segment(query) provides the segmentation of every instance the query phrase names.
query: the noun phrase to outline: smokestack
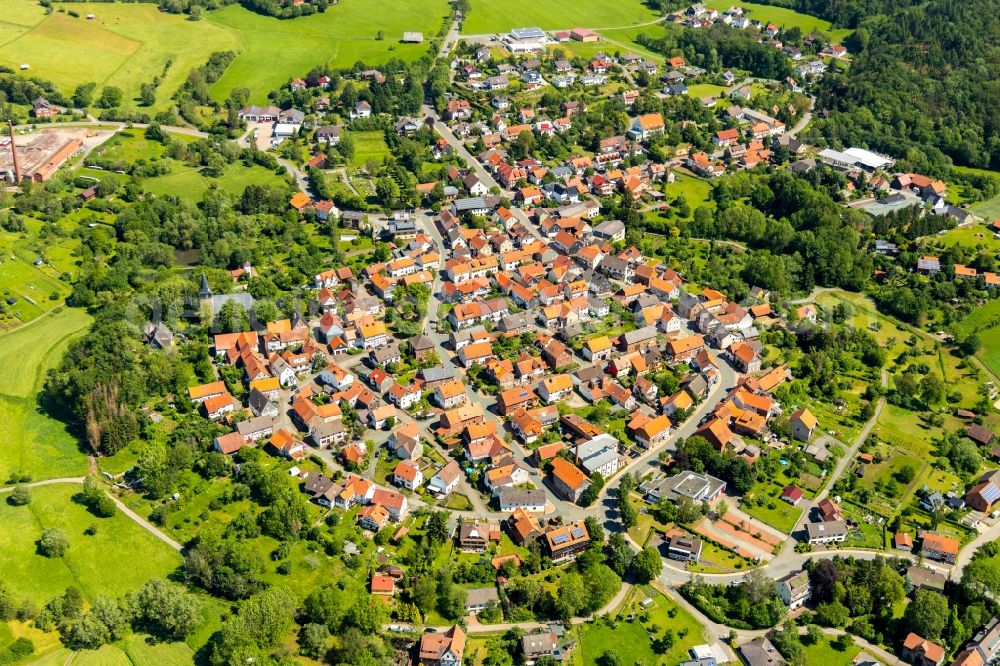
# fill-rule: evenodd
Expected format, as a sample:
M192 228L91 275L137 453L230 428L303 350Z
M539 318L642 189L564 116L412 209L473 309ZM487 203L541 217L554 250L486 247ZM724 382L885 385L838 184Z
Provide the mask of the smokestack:
M16 150L14 131L12 122L8 121L9 138L11 143L11 148L15 178L15 185L20 184L21 180L21 174L19 162Z

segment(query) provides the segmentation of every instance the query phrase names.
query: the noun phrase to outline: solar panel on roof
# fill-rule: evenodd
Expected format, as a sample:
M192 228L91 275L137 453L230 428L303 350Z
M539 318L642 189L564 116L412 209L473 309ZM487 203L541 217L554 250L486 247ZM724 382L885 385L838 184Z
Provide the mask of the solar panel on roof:
M565 534L560 534L553 537L552 541L555 545L559 545L569 540L569 535Z
M574 528L571 532L573 538L578 539L583 537L584 536L584 532L582 528Z

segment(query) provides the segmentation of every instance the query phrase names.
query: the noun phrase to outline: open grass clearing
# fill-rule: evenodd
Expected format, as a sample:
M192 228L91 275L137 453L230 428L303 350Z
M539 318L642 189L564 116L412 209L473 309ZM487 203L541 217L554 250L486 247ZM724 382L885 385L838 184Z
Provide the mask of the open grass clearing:
M76 586L91 600L97 595L119 595L135 590L150 579L167 576L181 564L181 556L120 513L111 518L98 518L70 498L81 489L77 484L60 484L33 488L31 505L14 508L6 503L0 504L0 576L16 595L30 598L40 605L63 592L70 586ZM45 528L60 528L66 533L70 546L63 558L47 558L36 553L36 541ZM86 536L84 532L91 524L96 526L96 534Z
M389 150L382 131L351 131L350 135L354 145L354 154L350 161L350 167L359 168L371 161L377 165L381 165L385 156L389 155Z
M46 372L58 362L70 342L89 325L91 318L82 310L65 308L17 330L0 336L0 361L6 361L6 367L32 368L33 371L7 373L0 381L0 428L5 434L5 442L0 448L0 484L14 472L30 475L34 480L80 475L86 470L86 460L80 451L77 439L69 433L65 425L42 412L37 403L37 393L41 388Z
M21 62L31 65L26 73L53 81L68 94L77 84L91 81L123 89L128 108L138 108L136 100L141 84L163 75L152 112L162 110L193 68L204 64L213 52L230 50L239 54L227 72L211 89L216 99L223 100L234 87L249 87L254 102L264 103L268 92L292 77L303 75L314 66L328 63L346 68L358 61L379 65L392 57L412 61L427 53L428 44L399 44L403 31L421 31L427 39L436 33L449 13L445 0L415 3L404 0L389 0L374 11L365 0L342 0L322 14L283 20L256 14L237 5L204 14L202 21L188 21L185 16L160 12L154 3L59 3L59 10L46 17L34 0L6 0L0 14L0 63L18 72ZM62 11L65 7L81 15L78 19ZM66 48L72 48L75 58L65 59ZM91 13L96 16L91 21L82 17ZM375 39L381 30L385 39Z
M854 644L846 650L841 651L833 646L834 639L825 635L821 640L814 644L803 644L805 657L804 663L811 664L821 664L825 666L852 666L854 659L862 649Z
M983 344L977 355L986 366L995 373L1000 374L1000 301L994 300L977 309L961 321L956 328L957 332L964 335L970 332L975 332Z
M751 490L755 500L752 505L748 502L741 503L740 509L750 516L759 520L766 524L787 534L790 533L801 516L803 510L792 505L780 498L784 487L778 483L769 481L756 483Z
M137 108L136 97L142 84L162 74L167 61L172 61L157 92L157 101L152 110L160 110L169 106L169 99L184 81L191 69L204 63L213 51L238 50L240 43L239 34L208 21L188 22L185 16L160 12L154 4L110 3L59 3L58 8L71 9L79 14L79 19L57 10L49 16L37 16L38 4L32 0L5 0L0 16L5 21L25 20L25 27L18 35L0 34L9 38L0 47L0 63L17 71L21 63L30 64L28 74L53 81L68 95L77 84L93 81L100 86L111 85L123 89L127 107ZM96 16L91 21L83 18L91 12ZM74 57L66 58L67 49L71 49Z
M289 20L281 20L256 14L235 4L207 14L205 21L225 30L237 38L239 54L223 76L212 87L212 94L218 100L224 99L233 88L246 87L251 90L251 101L258 103L266 102L267 93L295 76L303 76L315 65L330 64L336 67L349 67L359 61L373 66L393 58L412 62L427 53L428 44L401 44L400 40L404 31L422 31L426 40L437 33L448 15L448 6L444 0L413 2L406 0L384 0L376 9L366 0L342 0L323 13ZM376 39L380 31L384 33L384 40Z
M574 663L589 666L602 663L601 657L609 650L618 654L623 664L676 664L685 659L691 647L703 642L702 628L695 618L673 601L651 586L634 587L622 607L617 611L613 620L601 619L581 626L578 630L580 641L574 653ZM652 640L661 638L666 631L672 632L675 639L671 648L663 654L657 654L653 649Z

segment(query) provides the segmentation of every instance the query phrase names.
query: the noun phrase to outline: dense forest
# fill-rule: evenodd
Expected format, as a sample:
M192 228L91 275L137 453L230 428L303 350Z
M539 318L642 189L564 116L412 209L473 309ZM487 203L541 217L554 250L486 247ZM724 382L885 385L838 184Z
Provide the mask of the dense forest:
M889 13L870 16L861 22L847 44L853 54L853 63L846 74L830 72L819 83L819 108L830 110L830 115L810 128L810 137L822 136L845 145L864 145L898 156L942 162L945 156L958 165L1000 169L1000 118L995 105L1000 96L1000 18L992 0L975 0L960 3L953 0L934 0L923 5L911 7L894 6Z

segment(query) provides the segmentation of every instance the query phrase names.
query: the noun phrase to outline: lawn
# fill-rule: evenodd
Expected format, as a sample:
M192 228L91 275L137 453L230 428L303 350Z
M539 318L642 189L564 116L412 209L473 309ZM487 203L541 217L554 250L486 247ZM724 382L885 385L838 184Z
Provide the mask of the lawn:
M675 172L676 181L665 185L663 191L666 195L668 203L679 196L683 196L689 206L692 216L695 209L703 204L714 208L715 204L711 197L712 187L709 181L689 174L685 172Z
M280 174L256 165L248 166L242 162L235 162L228 165L220 177L206 177L199 169L184 162L164 157L165 147L159 142L147 140L141 133L125 131L115 135L99 147L94 153L101 158L129 163L134 163L141 159L155 163L166 164L170 170L168 174L148 178L143 181L143 190L159 196L170 195L196 202L201 200L205 192L213 185L230 194L239 195L248 185L279 186L288 182L283 170ZM171 138L187 142L196 140L189 135L171 134ZM91 171L81 168L76 175L90 175ZM106 172L97 172L101 178Z
M617 51L628 52L633 52L660 64L666 59L663 54L651 51L637 43L637 38L641 33L653 38L662 37L665 31L661 25L641 25L618 29L607 29L600 31L603 38L600 42L579 42L575 41L563 42L550 48L554 51L563 51L571 55L589 58L600 52L613 53Z
M357 132L351 131L350 135L354 145L354 154L349 164L354 168L362 167L369 161L374 161L378 166L382 164L384 157L390 153L382 131L369 131Z
M574 663L589 666L602 663L601 657L609 650L618 654L621 664L676 664L685 659L691 647L703 642L702 629L696 619L672 600L651 587L636 587L631 591L625 604L617 613L613 620L603 619L583 625L579 630L581 638L573 657ZM652 638L661 638L666 631L672 632L675 639L671 648L663 654L656 654L653 649ZM642 604L647 598L651 600L647 605Z
M159 12L154 4L60 3L60 10L46 16L35 0L5 0L0 16L4 21L20 23L22 27L14 29L7 22L0 34L4 41L0 48L0 63L18 71L21 63L30 64L28 74L50 80L69 94L77 84L88 82L119 87L124 91L127 105L135 108L140 85L163 73L167 61L172 61L157 92L157 102L153 110L166 108L172 95L184 81L191 69L204 63L213 51L238 50L241 43L240 34L208 21L190 22L185 16ZM63 7L76 11L81 18L74 18L61 11ZM82 18L89 13L95 14L93 21Z
M730 6L737 6L742 8L746 11L749 18L767 23L772 22L785 29L799 27L804 35L814 31L826 33L834 42L841 42L851 34L852 30L832 28L831 22L786 8L745 2L741 0L709 0L704 6L722 11L726 11Z
M970 207L970 210L974 214L981 217L989 223L1000 218L1000 196L998 196Z
M838 650L832 646L833 639L825 635L818 643L810 645L803 645L805 652L805 658L804 663L811 664L822 664L826 666L851 666L856 655L862 650L855 645L843 651Z
M699 97L715 96L715 97L723 95L727 89L725 86L713 84L694 84L688 87L688 96L701 98Z
M119 512L115 517L103 519L94 517L88 510L70 499L81 488L74 483L32 488L32 503L24 507L12 507L5 502L0 505L0 576L16 596L27 596L39 605L64 592L67 587L76 585L90 600L99 595L119 595L135 590L151 578L166 577L181 564L181 556ZM36 553L36 542L44 528L58 527L66 533L71 546L63 558L46 558ZM89 536L83 533L91 524L97 527L96 533Z
M367 0L342 0L323 13L289 20L281 20L252 13L235 4L206 15L206 21L233 34L238 41L238 56L225 73L212 87L212 94L218 100L224 99L234 87L250 88L252 102L265 103L270 90L280 86L293 76L303 76L315 65L329 64L336 67L349 67L359 61L374 66L393 58L414 61L428 52L428 44L403 44L399 42L404 31L421 31L427 40L438 32L449 12L446 0L427 0L420 2L405 0L384 0L376 9ZM384 40L375 39L379 32L384 32Z
M783 487L778 484L770 482L762 482L754 485L751 491L755 497L762 500L762 504L741 503L740 508L747 514L787 534L791 532L802 514L802 510L780 499Z
M598 0L578 0L569 6L556 0L514 0L504 5L502 11L498 11L496 6L486 0L472 0L471 8L462 25L462 34L482 34L504 32L516 27L535 26L546 30L585 27L599 30L613 28L621 28L658 20L662 16L648 4L637 0L623 0L613 3L602 2Z
M203 175L195 168L182 165L173 173L144 180L143 186L146 191L159 195L172 195L199 202L212 183L217 183L219 188L227 193L239 195L249 185L279 186L285 184L285 178L272 171L256 166L248 167L238 162L228 166L220 178L210 178Z
M36 395L44 380L45 373L58 362L71 340L83 332L90 322L90 317L82 310L65 308L15 331L0 336L0 361L6 361L5 367L30 368L34 370L7 374L0 381L0 428L5 434L5 444L0 449L0 483L4 483L13 471L29 475L35 480L82 474L86 468L86 460L80 452L77 440L67 430L64 424L41 412L38 407Z

